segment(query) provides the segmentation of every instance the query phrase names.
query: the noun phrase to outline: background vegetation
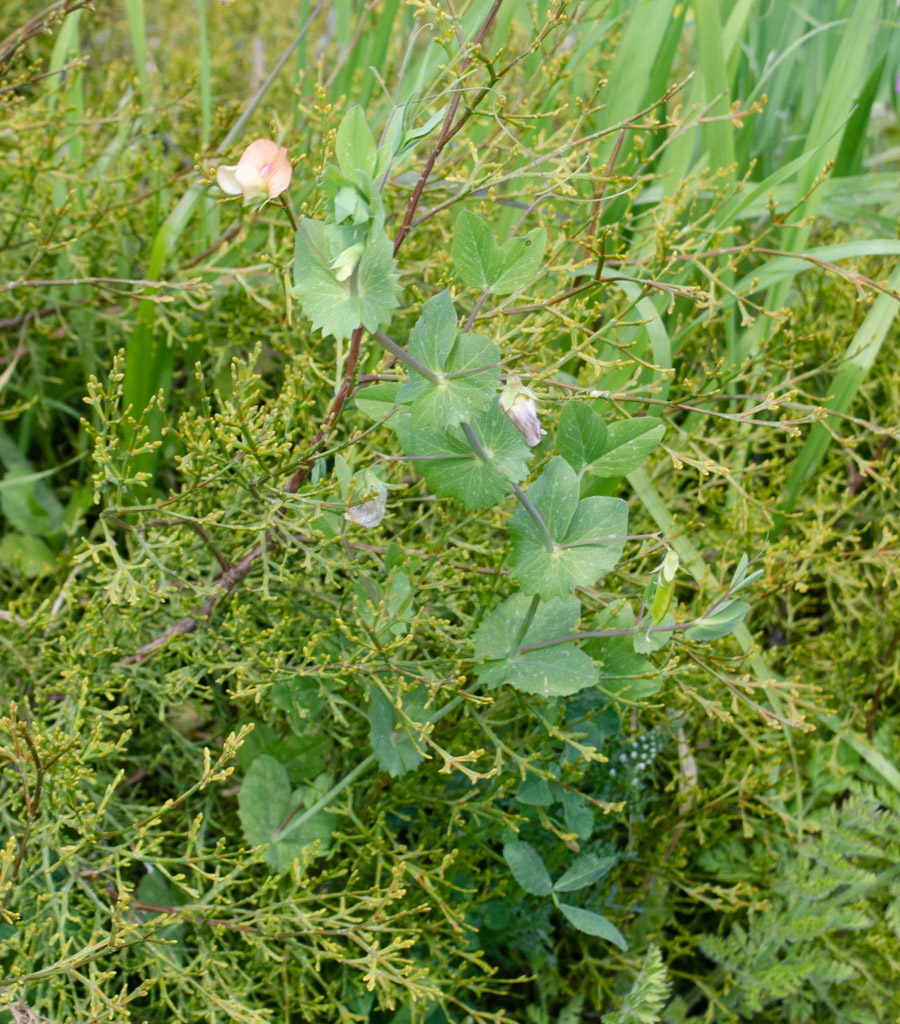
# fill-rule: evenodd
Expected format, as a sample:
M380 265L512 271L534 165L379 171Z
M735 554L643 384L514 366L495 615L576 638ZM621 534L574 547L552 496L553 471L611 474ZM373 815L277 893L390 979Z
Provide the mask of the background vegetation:
M900 1013L900 869L898 740L897 292L900 35L888 0L698 1L339 0L293 4L59 1L5 5L0 16L0 589L0 995L14 1024L39 1021L563 1021L895 1021ZM598 685L552 700L486 681L475 633L509 594L509 503L472 511L441 496L389 427L384 387L407 375L373 338L336 340L312 329L292 291L293 233L287 208L222 202L213 174L258 136L281 141L295 164L290 197L298 215L322 218L328 204L319 183L343 116L358 103L377 142L387 124L402 123L404 148L383 180L384 231L402 244L391 338L405 340L425 301L448 287L461 313L538 395L544 429L531 471L551 458L563 409L589 407L623 438L662 423L662 442L584 479L582 493L627 499L630 537L615 572L578 592L585 629L631 623L667 549L680 557L671 608L687 624L724 595L744 552L760 575L744 596L752 611L729 639L674 637L665 648L636 653L630 638L584 646L599 668ZM499 239L542 227L548 239L542 269L508 296L470 287L450 259L461 209L477 213ZM385 520L369 530L343 517L374 488L372 473L389 487ZM435 162L409 223L403 217L431 153ZM453 99L463 126L444 139Z

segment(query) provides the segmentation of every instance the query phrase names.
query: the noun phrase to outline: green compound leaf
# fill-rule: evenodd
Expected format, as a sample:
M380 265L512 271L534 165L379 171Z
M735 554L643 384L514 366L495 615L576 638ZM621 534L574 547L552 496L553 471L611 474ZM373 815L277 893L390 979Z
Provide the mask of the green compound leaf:
M634 634L591 639L584 643L584 649L592 658L599 669L600 686L606 691L630 701L643 700L662 689L662 681L651 661L634 652ZM633 610L625 600L619 600L608 606L596 618L589 628L593 630L635 629L635 618ZM669 633L657 633L652 635L669 637ZM652 678L636 678L642 676L652 676Z
M373 687L370 693L370 702L368 717L370 729L369 737L380 767L394 777L399 777L418 767L424 759L424 755L417 747L413 739L401 724L395 724L395 706L379 688ZM402 709L414 721L423 721L427 717L424 710L428 695L424 687L402 697Z
M532 620L523 633L533 601L524 594L516 594L505 601L487 616L474 635L475 658L487 662L476 670L481 683L493 689L507 683L520 690L547 698L568 695L597 684L597 672L589 656L572 643L561 643L529 651L521 651L522 647L568 635L574 631L581 609L580 603L574 595L539 603Z
M530 843L515 841L504 844L504 857L516 881L527 893L538 896L547 896L552 892L553 884L550 876L537 850Z
M603 454L594 460L588 468L591 473L603 477L614 477L626 475L639 467L658 444L665 432L665 426L654 417L632 419L609 424L607 428L607 438Z
M470 425L489 458L488 462L476 455L461 428L441 431L413 426L411 417L399 418L394 429L406 455L423 458L414 466L423 476L428 487L439 497L447 497L460 502L467 508L486 507L498 504L512 491L510 480L517 482L526 477L529 451L519 432L496 405L492 404L488 409L474 417Z
M389 323L391 310L398 305L396 273L391 244L382 232L369 235L357 265L346 281L338 281L332 266L337 257L346 252L347 229L304 218L296 237L293 293L315 329L339 338L348 338L360 324L370 333Z
M481 291L490 291L498 295L509 294L522 288L532 280L540 268L546 246L546 232L538 227L521 238L512 238L499 247L489 227L472 211L464 210L455 221L451 255L458 274L465 283Z
M337 132L335 151L342 174L346 177L350 177L354 171L362 171L366 176L374 175L376 163L376 149L374 141L366 123L362 108L355 105L343 118Z
M611 868L617 863L617 858L613 856L599 857L595 854L587 853L578 858L570 867L554 884L554 891L559 892L577 891L592 884L608 873Z
M484 408L490 398L496 391L499 380L499 350L489 339L477 334L458 335L457 320L449 292L445 290L424 304L421 315L410 333L408 344L408 353L439 379L434 382L413 369L398 396L399 403L410 405L410 419L414 427L447 428L473 417Z
M743 601L736 600L725 602L711 614L706 617L698 624L686 630L685 635L687 639L697 641L714 640L728 635L739 625L750 610L750 605Z
M613 943L625 952L628 948L626 940L615 926L603 916L591 911L565 904L559 902L558 907L570 923L580 931L585 933L603 938Z
M541 475L528 491L527 496L545 523L553 544L553 550L547 550L544 532L526 507L521 504L511 519L513 574L526 594L539 594L543 600L567 595L580 585L591 585L616 566L623 553L628 520L627 502L609 497L591 497L578 501L579 483L574 470L561 456L550 461Z
M603 455L607 448L607 428L603 419L586 404L570 400L565 406L560 417L556 440L556 449L579 476L589 468L592 463Z
M302 853L318 841L317 856L322 855L330 842L336 815L323 810L318 812L282 838L276 834L279 826L291 809L301 803L309 808L329 790L330 782L327 776L321 776L312 784L292 792L286 768L281 762L266 754L254 759L243 781L238 798L239 814L245 839L254 846L268 844L265 860L270 869L279 873L287 871L294 859L302 859Z

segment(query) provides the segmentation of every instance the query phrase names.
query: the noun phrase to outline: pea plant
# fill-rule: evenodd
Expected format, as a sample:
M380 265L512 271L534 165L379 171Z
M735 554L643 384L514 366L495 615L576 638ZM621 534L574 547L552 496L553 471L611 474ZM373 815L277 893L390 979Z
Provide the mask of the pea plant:
M581 393L562 400L554 438L540 425L537 393L522 381L540 375L540 368L512 369L512 354L473 327L482 308L524 289L542 272L548 240L543 226L526 227L529 210L502 243L482 214L466 208L455 218L449 254L455 281L403 311L404 337L391 328L404 299L402 255L430 170L463 120L456 93L445 115L412 129L402 115L385 125L377 145L360 107L351 108L339 125L333 145L338 165L327 164L318 179L315 207L322 215L297 217L289 197L290 165L284 148L262 139L250 143L237 166L218 168L218 185L257 211L277 198L294 232L292 297L325 344L349 342L342 378L326 422L330 431L347 398L373 424L355 443L356 472L339 451L329 478L326 459L305 457L283 488L300 496L310 484L344 502L345 512L325 511L319 525L349 538L390 523L390 494L396 485L385 467L406 465L444 509L449 501L472 513L490 510L504 525L495 538L498 581L493 600L467 635L457 636L456 649L472 651L464 673L454 673L454 660L434 676L409 659L402 679L389 683L376 674L365 693L372 753L335 785L326 771L298 790L292 789L290 765L268 752L250 759L239 797L245 838L266 848L269 868L282 872L311 851L325 855L336 821L328 806L372 761L394 778L420 769L424 759L440 754L446 770L461 769L473 783L497 773L467 767L432 738L436 724L465 702L490 704L505 687L525 696L542 719L576 693L652 695L661 685L650 657L680 633L690 642L724 638L742 622L750 606L738 597L758 576L743 556L723 594L699 614L679 620L675 598L679 559L660 534L630 535L628 500L602 492L641 466L663 437L663 424L652 415L608 423ZM620 931L599 913L557 901L555 894L585 888L603 876L616 860L585 853L553 883L536 848L512 838L503 853L516 881L530 894L552 897L573 927L628 947ZM393 541L386 585L364 577L357 590L359 617L376 652L409 644L421 596L400 566L410 555ZM655 543L660 561L635 598L618 595L582 602L620 564L628 543ZM387 233L383 189L414 145L437 134L392 243ZM380 349L393 378L353 386L367 346ZM588 735L575 728L559 733L570 755L601 763L606 757ZM321 710L312 685L299 695L296 687L284 687L272 696L300 715ZM368 439L383 425L394 441L390 452L367 452ZM586 806L582 795L559 789L562 800ZM339 659L352 663L353 656L343 648ZM326 440L324 427L313 448Z

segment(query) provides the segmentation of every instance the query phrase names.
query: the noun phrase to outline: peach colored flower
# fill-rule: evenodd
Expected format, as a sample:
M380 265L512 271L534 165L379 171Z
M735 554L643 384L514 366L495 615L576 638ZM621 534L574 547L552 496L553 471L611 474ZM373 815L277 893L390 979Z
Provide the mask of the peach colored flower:
M237 165L230 166L220 165L216 171L216 180L222 191L229 195L243 195L244 203L269 201L282 193L290 186L292 167L285 148L268 139L257 139L244 150Z

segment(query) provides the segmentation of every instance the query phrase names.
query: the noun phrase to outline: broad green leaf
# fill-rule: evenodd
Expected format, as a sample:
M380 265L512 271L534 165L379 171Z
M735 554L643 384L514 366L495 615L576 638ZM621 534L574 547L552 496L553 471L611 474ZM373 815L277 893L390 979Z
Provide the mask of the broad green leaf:
M356 597L360 622L373 636L380 643L388 642L391 638L403 635L409 631L415 608L412 586L406 573L395 572L383 587L374 579L367 577L354 585L353 590Z
M331 267L332 262L345 250L346 231L335 226L304 218L296 237L293 292L314 329L339 338L348 338L360 324L371 332L390 322L390 311L398 305L396 273L391 244L382 232L368 236L357 267L347 280L339 281Z
M566 826L580 839L585 841L591 837L594 829L594 809L583 796L560 787L559 798L562 805ZM591 745L591 736L586 736L585 742ZM586 731L580 728L576 731Z
M507 683L518 689L547 699L571 694L597 684L597 672L591 660L583 651L571 644L559 644L509 657L501 661L491 662L476 670L479 678L488 688L495 688Z
M560 599L539 602L527 630L523 631L533 599L522 594L514 594L489 613L473 635L475 659L495 660L505 658L512 652L517 640L520 646L549 640L569 634L575 630L581 611L580 601L573 595Z
M380 382L367 386L354 397L353 401L359 411L369 418L377 422L386 419L394 408L401 384L393 382Z
M318 841L318 855L324 853L333 831L335 815L321 810L282 838L277 832L280 824L295 806L301 803L310 808L328 789L328 779L322 775L311 785L292 792L286 768L281 762L268 755L261 755L254 760L243 781L238 798L239 814L245 839L253 845L269 844L265 859L271 870L281 873L287 871L295 858L301 858L303 851Z
M627 942L618 929L606 918L594 912L565 904L559 902L558 907L570 923L580 931L608 940L624 951L628 949Z
M619 636L591 639L584 643L584 649L599 667L599 681L604 690L626 700L638 701L652 695L662 688L662 680L653 674L657 672L652 662L634 651L633 633ZM601 612L590 626L591 630L633 629L636 624L633 609L626 601L620 600L613 603ZM653 675L653 678L639 678Z
M479 678L484 685L494 689L507 683L518 689L547 698L567 695L594 685L597 681L597 674L591 659L573 643L560 643L529 651L522 651L521 647L564 636L574 631L580 611L580 603L574 595L539 603L532 620L522 635L533 600L522 594L515 594L490 613L474 635L475 659L484 659L487 663L476 669ZM520 650L514 650L517 640Z
M407 351L427 369L437 375L442 373L458 336L458 320L449 291L447 288L424 303L419 316L408 337ZM413 372L401 390L399 402L410 402L426 391L430 382L424 376Z
M559 892L577 891L592 884L608 873L618 860L615 856L607 856L602 858L592 853L588 853L579 857L570 867L554 884L554 891Z
M361 107L355 106L344 116L338 129L335 147L336 156L342 173L346 177L350 177L354 171L360 171L369 176L374 173L376 161L376 147L368 127Z
M750 605L743 601L736 600L724 602L716 611L706 617L698 624L686 630L685 635L690 640L700 641L717 639L727 635L740 625L746 615L750 610Z
M526 477L529 451L519 432L494 402L488 409L474 417L470 426L490 459L486 461L476 454L461 428L438 430L414 426L410 417L399 419L395 427L398 439L406 454L421 459L413 465L423 476L428 487L439 497L448 497L460 502L467 508L485 507L500 504L512 490L510 481L518 482Z
M674 632L670 627L676 625L676 620L671 613L666 613L659 623L654 624L650 616L645 616L644 623L646 628L638 630L633 636L633 649L639 655L649 654L661 649L671 640Z
M35 578L46 572L51 572L55 570L57 562L56 556L51 548L39 537L10 533L5 534L0 541L0 567L6 569L20 572L29 579Z
M0 485L0 509L11 526L20 533L33 537L51 535L59 529L63 518L63 508L50 488L42 481L35 481L30 467L25 463L8 469Z
M308 725L302 733L295 733L282 738L264 723L250 719L241 722L241 725L253 723L253 729L247 736L239 749L236 759L237 768L244 772L248 771L254 761L263 754L273 757L284 765L290 783L295 786L309 781L323 771L332 748L332 740Z
M527 893L538 896L547 896L552 892L553 884L550 876L537 850L527 842L516 841L504 844L504 857L516 881Z
M491 230L478 215L468 210L463 210L455 222L451 254L456 269L463 281L472 287L482 291L488 290L498 295L505 295L520 289L529 283L539 270L546 245L546 233L540 228L533 230L523 237L510 239L501 246L497 245Z
M457 337L445 359L439 359L444 340L429 336L427 340L411 337L409 352L439 379L435 383L411 368L409 378L398 396L398 402L409 404L410 422L415 427L447 428L472 418L483 409L496 392L500 373L500 353L492 341L478 334L464 334Z
M555 801L547 780L530 774L518 788L515 795L517 801L527 806L551 806Z
M620 499L609 497L592 497L578 501L579 485L575 472L563 458L557 457L550 461L539 478L527 492L527 497L543 520L552 543L552 550L548 550L544 532L529 510L521 503L511 520L513 574L526 594L538 594L545 600L554 597L564 597L580 585L592 585L618 563L624 549L628 517L627 503Z
M594 461L602 456L607 447L607 429L602 417L587 404L573 400L566 403L561 414L556 439L556 449L578 475L582 474Z
M610 477L623 476L639 467L658 444L665 432L665 426L654 417L640 417L607 425L607 439L604 453L590 464L589 471L597 476Z
M424 755L406 730L400 725L395 723L395 709L393 704L378 687L373 687L370 693L370 701L368 713L370 740L380 767L394 777L398 777L418 767L424 759ZM403 710L414 720L424 719L424 706L428 695L423 686L417 692L402 695Z
M456 315L449 292L445 290L425 303L420 316L409 335L408 353L436 377L436 382L412 369L398 396L398 402L410 405L411 422L416 427L448 428L472 417L482 410L496 390L499 380L499 351L489 339L477 334L459 335Z

